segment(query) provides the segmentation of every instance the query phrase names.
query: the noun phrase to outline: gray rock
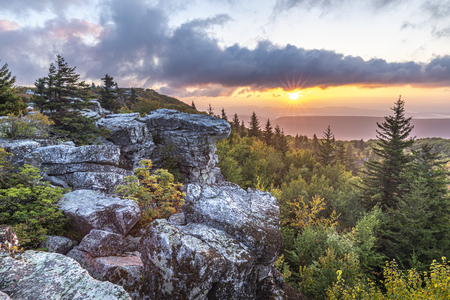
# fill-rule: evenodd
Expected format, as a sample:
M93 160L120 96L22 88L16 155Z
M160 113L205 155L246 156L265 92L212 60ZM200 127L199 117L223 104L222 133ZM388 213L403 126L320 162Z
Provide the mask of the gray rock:
M0 252L0 290L7 294L13 299L46 300L52 299L83 300L130 299L128 293L121 287L108 282L101 282L92 278L87 271L81 268L79 264L70 258L60 254L31 251L24 251L26 252L13 255L9 255L5 252Z
M72 147L64 145L57 145L55 146L49 146L36 149L35 151L39 153L44 164L59 164L82 163L94 163L112 165L118 166L120 163L120 148L116 146L104 145L92 145L77 147Z
M81 251L77 247L69 252L67 256L72 258L78 262L84 269L86 269L93 278L103 281L107 281L122 286L130 295L133 299L137 300L154 299L147 296L143 293L143 282L142 278L143 274L143 264L137 252L133 255L121 256L95 257L86 252Z
M87 252L91 255L95 257L99 257L110 256L122 253L126 247L126 243L124 238L122 235L106 231L96 229L92 229L82 240L78 248L79 250Z
M4 148L8 152L14 154L11 158L12 165L15 167L19 167L23 166L23 160L25 156L33 152L33 151L42 146L39 142L32 140L12 140L2 143L0 143L0 147Z
M227 263L223 256L218 253L218 251L199 239L183 232L179 229L169 224L166 220L158 219L146 228L146 233L141 239L139 248L144 266L145 294L152 299L205 299L208 293L212 288L214 283L218 282L227 269Z
M11 298L6 294L1 291L0 292L0 300L10 300Z
M42 242L39 246L39 248L47 248L49 252L55 253L59 253L65 255L74 247L78 245L78 242L65 237L59 236L46 236L47 238L46 240Z
M121 199L117 197L107 196L96 191L86 190L79 190L65 194L62 199L58 202L57 206L63 211L65 216L69 219L69 223L83 236L87 234L93 229L98 229L117 233L125 236L132 227L137 223L141 216L140 211L135 201L128 199Z
M0 225L0 250L5 249L9 249L13 247L18 247L19 245L19 241L15 233L10 225Z
M245 245L257 255L259 263L265 265L270 265L274 263L283 245L282 236L280 230L280 213L277 199L269 193L253 189L244 190L237 185L230 183L224 183L208 186L201 186L198 184L189 184L187 188L185 205L182 208L188 222L201 223L223 230Z
M67 183L63 180L59 178L54 176L50 176L44 173L41 180L50 182L50 184L54 186L58 186L63 188L67 188L69 187Z
M200 239L218 252L226 261L227 268L217 283L215 283L214 288L208 295L213 299L226 299L230 300L249 299L254 299L257 293L258 279L256 269L257 258L246 246L240 243L234 238L222 231L203 224L197 224L191 223L186 226L182 226L178 227L182 232L193 236Z
M125 238L126 242L126 247L124 251L125 252L133 252L138 250L138 248L140 241L141 237L133 237L130 235L129 235Z
M168 220L169 224L179 226L185 225L187 224L185 216L183 212L179 212L181 213L177 213L170 216Z

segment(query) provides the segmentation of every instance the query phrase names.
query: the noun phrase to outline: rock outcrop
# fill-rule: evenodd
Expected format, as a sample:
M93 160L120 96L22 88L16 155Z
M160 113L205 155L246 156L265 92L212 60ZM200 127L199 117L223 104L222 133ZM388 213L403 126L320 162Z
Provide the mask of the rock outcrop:
M137 223L140 218L140 211L136 203L132 200L109 196L104 195L97 191L85 190L79 190L65 194L57 204L67 218L69 223L83 236L87 235L93 229L98 229L120 234L125 236L132 227Z
M89 299L96 300L126 300L131 298L126 291L121 287L108 282L102 282L94 279L72 259L60 254L31 251L12 255L5 252L0 252L0 290L13 299L23 299L46 300L50 299L85 300Z
M186 203L182 208L188 225L183 225L183 219L181 215L169 222L165 220L156 220L149 226L141 239L139 248L144 267L145 293L156 299L225 299L270 299L269 294L274 299L282 299L283 295L274 264L282 247L282 238L280 230L280 217L277 199L267 193L251 189L246 191L231 183L203 186L196 184L188 185Z
M15 167L26 163L41 168L45 178L55 185L72 187L75 191L65 194L57 205L83 238L79 246L72 248L67 256L78 262L95 279L112 282L100 285L65 260L69 258L55 254L27 251L17 257L0 255L0 289L14 299L34 294L28 299L52 299L51 292L63 299L70 296L74 299L107 299L114 294L117 299L128 299L124 289L134 299L283 299L282 282L277 273L274 263L282 247L279 209L277 199L268 193L252 189L244 190L235 184L225 183L217 167L216 142L230 134L230 125L225 121L204 115L191 115L172 110L162 109L141 117L137 114L108 115L98 121L98 126L110 129L110 138L97 145L76 147L71 143L42 142L27 141L7 143L7 149L15 154ZM141 211L134 201L109 195L125 176L130 175L142 159L152 159L156 167L163 165L168 158L176 160L182 174L187 180L185 205L182 213L171 216L169 220L156 220L137 236L126 236L141 217ZM56 252L66 252L66 248L60 250L50 238L46 247ZM49 279L42 279L37 272L52 274ZM31 287L37 281L45 284L41 287ZM120 285L124 290L118 289L112 283ZM68 279L74 273L72 284ZM50 284L50 280L56 281L54 287ZM99 292L88 291L89 287Z

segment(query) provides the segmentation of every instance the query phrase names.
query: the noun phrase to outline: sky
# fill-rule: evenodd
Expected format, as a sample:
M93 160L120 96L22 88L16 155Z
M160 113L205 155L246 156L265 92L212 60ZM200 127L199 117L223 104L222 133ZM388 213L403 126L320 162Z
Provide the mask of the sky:
M155 1L133 0L0 0L0 66L7 63L18 84L32 86L37 78L44 77L57 54L62 55L71 66L75 66L82 79L89 83L101 84L101 78L108 73L122 87L138 87L151 88L189 103L193 100L198 109L205 109L210 103L218 113L222 107L228 108L241 106L274 107L300 110L307 107L345 106L375 109L388 109L401 94L406 103L406 109L412 112L431 110L450 113L450 0L222 0L167 0Z

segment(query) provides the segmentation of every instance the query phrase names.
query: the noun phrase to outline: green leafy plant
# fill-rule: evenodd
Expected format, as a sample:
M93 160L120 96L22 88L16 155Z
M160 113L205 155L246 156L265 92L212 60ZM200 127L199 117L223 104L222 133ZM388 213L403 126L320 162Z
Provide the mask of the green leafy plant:
M135 228L135 231L148 225L154 220L160 218L166 218L175 213L181 212L181 207L184 203L184 197L187 195L179 190L184 186L180 183L174 183L174 176L164 169L158 169L153 172L151 170L153 165L151 160L143 160L139 163L142 167L135 170L135 175L125 177L123 185L119 185L116 189L116 193L121 195L124 198L134 199L138 204L143 215Z
M22 138L43 138L47 137L52 125L55 124L48 117L40 113L36 113L28 114L24 116L20 113L18 115L8 114L7 118L3 118L0 122L0 132L5 136L9 138L15 139Z
M8 224L12 226L19 239L20 246L27 248L37 248L40 242L45 241L45 235L60 235L64 233L64 228L66 224L66 219L61 211L55 205L62 196L65 190L61 188L52 187L47 183L40 182L40 170L32 166L26 165L20 168L20 172L16 173L12 172L8 159L9 154L2 149L0 151L0 168L2 175L0 190L0 224ZM7 169L8 171L8 177L4 176Z

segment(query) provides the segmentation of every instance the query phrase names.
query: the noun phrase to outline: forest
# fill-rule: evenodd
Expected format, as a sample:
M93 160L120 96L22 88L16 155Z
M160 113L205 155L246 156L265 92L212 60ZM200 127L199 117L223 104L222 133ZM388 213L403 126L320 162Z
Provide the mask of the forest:
M272 193L279 201L284 248L276 263L286 282L301 291L310 299L400 299L446 299L450 297L450 270L445 255L450 251L450 202L448 186L448 158L450 154L450 141L437 138L415 140L411 134L411 118L405 117L405 103L400 97L393 105L391 114L377 125L377 139L369 140L340 141L328 125L321 137L289 136L277 125L273 126L269 119L263 126L254 112L248 125L235 114L230 121L224 109L218 116L210 105L206 113L230 122L232 131L228 138L217 143L220 168L225 179L245 188L256 188ZM50 65L48 75L36 80L34 95L25 95L24 90L14 86L15 80L6 64L0 69L0 114L17 126L1 126L1 132L6 137L18 138L50 135L54 138L72 140L78 145L93 144L100 137L107 137L108 133L95 127L96 119L80 112L92 105L91 99L97 98L103 108L116 113L138 112L142 115L158 108L171 108L190 113L198 113L194 103L188 105L174 98L162 95L152 90L139 88L121 89L110 75L105 74L102 86L88 85L80 79L74 68L69 67L62 56L57 56L56 62ZM35 200L34 207L48 198L54 204L62 194L62 190L34 186L29 184L39 176L35 170L25 168L19 174L9 177L8 152L0 154L0 198L5 201L20 192L25 202L13 208L1 205L0 222L16 222L18 229L25 225L20 220L30 218L37 220L42 217L23 210ZM63 232L63 216L47 204L39 206L46 218L45 224L33 223L35 235ZM33 236L23 236L32 248L36 246L40 240ZM39 117L26 117L26 109L31 104ZM162 203L167 204L165 197L177 189L173 186L169 193L162 193ZM171 161L169 171L176 172L176 162ZM13 190L17 184L25 189ZM154 216L149 214L147 224Z

